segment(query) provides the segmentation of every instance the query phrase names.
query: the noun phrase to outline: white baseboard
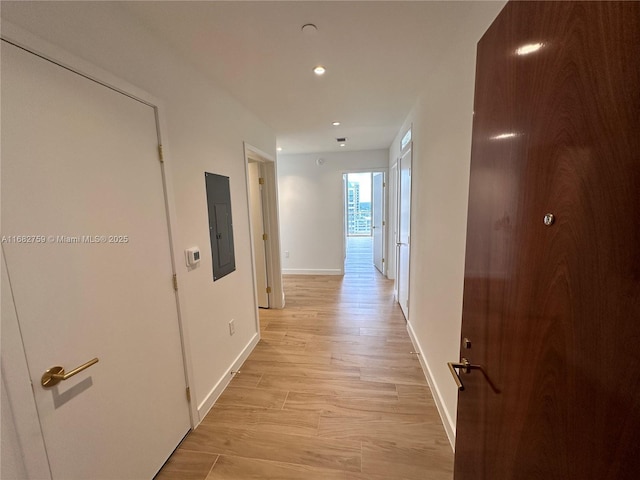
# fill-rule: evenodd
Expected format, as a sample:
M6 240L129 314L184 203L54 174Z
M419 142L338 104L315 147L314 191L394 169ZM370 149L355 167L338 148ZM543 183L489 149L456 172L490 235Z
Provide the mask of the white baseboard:
M407 321L407 329L411 340L414 347L419 354L418 357L422 368L431 391L438 411L450 443L453 450L455 451L455 424L451 416L445 407L441 395L428 364L423 350L417 339L414 331L410 323Z
M282 272L283 274L300 275L342 275L345 273L339 269L283 269Z
M259 334L255 333L251 340L238 356L236 358L232 364L206 397L205 400L198 405L198 424L202 421L233 378L231 372L238 370L256 346L260 339Z

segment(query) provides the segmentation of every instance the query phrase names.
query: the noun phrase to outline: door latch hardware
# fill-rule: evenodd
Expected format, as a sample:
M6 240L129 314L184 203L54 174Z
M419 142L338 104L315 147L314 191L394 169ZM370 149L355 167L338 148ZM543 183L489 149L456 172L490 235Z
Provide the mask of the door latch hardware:
M61 381L66 380L80 372L99 362L99 358L95 358L66 373L64 367L60 366L54 366L45 371L41 378L41 385L46 388L52 387L56 385Z
M467 358L462 358L461 363L447 362L447 364L457 386L460 391L464 391L465 388L457 371L455 370L458 369L467 374L471 372L471 369L481 369L480 365L471 365Z
M456 369L459 369L466 374L471 373L471 370L479 370L482 374L492 390L497 394L501 393L500 389L496 385L489 377L483 367L480 365L471 364L468 359L462 358L460 363L450 362L446 362L460 392L466 390Z

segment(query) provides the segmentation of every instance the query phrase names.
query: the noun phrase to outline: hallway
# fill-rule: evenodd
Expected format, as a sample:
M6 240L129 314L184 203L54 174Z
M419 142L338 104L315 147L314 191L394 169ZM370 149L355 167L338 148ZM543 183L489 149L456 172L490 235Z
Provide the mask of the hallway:
M286 308L282 310L260 310L261 340L242 368L199 427L187 437L156 478L160 480L268 479L379 480L448 480L452 478L453 454L424 376L408 336L403 316L393 298L393 282L383 277L372 265L369 238L350 238L344 276L285 276Z

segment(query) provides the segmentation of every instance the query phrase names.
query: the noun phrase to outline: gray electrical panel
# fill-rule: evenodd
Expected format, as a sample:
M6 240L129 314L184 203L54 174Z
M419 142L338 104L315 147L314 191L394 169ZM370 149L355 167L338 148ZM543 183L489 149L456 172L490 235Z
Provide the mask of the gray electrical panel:
M229 177L205 172L205 178L208 209L210 238L212 257L213 279L215 281L236 270L234 248Z

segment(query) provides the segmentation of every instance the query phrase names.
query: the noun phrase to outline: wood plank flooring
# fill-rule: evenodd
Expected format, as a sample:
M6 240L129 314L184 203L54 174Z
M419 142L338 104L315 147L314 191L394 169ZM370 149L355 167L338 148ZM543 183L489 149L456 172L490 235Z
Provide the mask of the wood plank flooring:
M372 265L371 238L349 238L345 276L285 276L286 309L260 311L261 340L236 376L198 428L190 433L157 476L157 480L249 480L253 479L348 480L452 480L453 455L430 392L408 336L404 318L392 296L393 282L383 278Z

